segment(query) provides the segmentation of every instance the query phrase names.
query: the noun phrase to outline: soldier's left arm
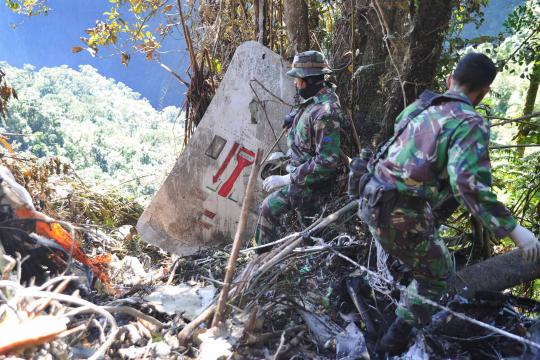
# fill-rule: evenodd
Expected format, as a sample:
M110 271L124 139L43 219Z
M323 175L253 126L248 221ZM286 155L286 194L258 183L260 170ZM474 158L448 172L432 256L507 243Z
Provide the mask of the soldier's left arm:
M462 122L455 130L449 140L448 149L448 163L447 167L450 184L457 200L470 211L473 216L481 221L483 225L499 238L506 236L516 227L516 221L509 211L502 203L498 201L496 196L490 189L492 184L491 167L489 156L489 129L484 119L479 116L474 116Z
M316 116L312 120L312 138L315 145L315 155L310 159L298 167L291 175L292 183L299 186L308 186L328 178L334 172L338 165L340 149L340 136L339 132L341 121L341 115L339 111L327 111Z

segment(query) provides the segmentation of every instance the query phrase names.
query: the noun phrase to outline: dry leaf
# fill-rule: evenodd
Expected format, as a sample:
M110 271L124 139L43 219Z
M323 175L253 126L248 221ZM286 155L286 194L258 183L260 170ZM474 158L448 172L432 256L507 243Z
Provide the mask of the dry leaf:
M53 340L57 335L67 330L66 321L53 316L41 316L34 319L25 321L20 324L0 327L0 354L4 353L7 351L23 346L36 345Z
M130 60L130 55L124 52L122 52L121 56L121 60L122 64L126 66L127 67Z
M15 153L12 147L8 141L7 141L5 137L1 136L0 137L0 144L6 148L10 154L14 154Z
M166 13L170 11L173 7L173 5L168 5L164 7L162 11L162 13Z

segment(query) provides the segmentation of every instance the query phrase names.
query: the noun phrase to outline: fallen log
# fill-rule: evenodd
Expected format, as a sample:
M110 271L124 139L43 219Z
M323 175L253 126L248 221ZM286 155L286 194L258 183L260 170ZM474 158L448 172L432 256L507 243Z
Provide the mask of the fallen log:
M467 297L473 297L475 293L482 291L500 291L540 278L540 262L534 263L527 262L523 259L521 250L517 249L507 253L495 256L489 259L467 267L457 272L455 276L449 281L449 287L458 294Z

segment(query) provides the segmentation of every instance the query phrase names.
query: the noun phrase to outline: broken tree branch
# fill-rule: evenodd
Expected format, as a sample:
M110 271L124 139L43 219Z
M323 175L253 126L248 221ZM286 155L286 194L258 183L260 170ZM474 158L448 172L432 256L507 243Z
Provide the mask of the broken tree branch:
M247 264L242 274L239 275L238 280L230 290L234 297L238 296L240 292L244 291L269 269L281 261L304 241L301 235L289 238L289 240L284 242L280 247L274 249L270 252L258 256L253 260ZM206 308L203 312L188 324L179 332L178 337L180 345L184 345L198 326L209 319L213 315L217 305L213 303ZM356 208L358 204L357 201L352 201L337 211L324 218L317 221L316 225L312 225L307 233L311 234L325 227L336 220L344 214ZM252 270L259 265L258 271Z
M454 316L460 319L481 327L490 331L511 339L515 340L521 343L540 349L540 344L525 338L501 329L468 316L453 310L419 294L415 293L414 295L419 301L445 311ZM393 281L380 276L378 273L372 271L346 256L335 250L330 248L336 255L352 264L366 273L370 276L378 278L384 282L396 288L406 295L410 294L408 288ZM500 267L493 267L494 270L499 269L503 271L507 270L505 262L502 264L496 264ZM492 273L483 273L487 275L485 278L492 277ZM484 261L483 263L491 261L498 257L494 257L489 260ZM517 256L521 256L521 251L518 250ZM512 259L517 255L512 254ZM517 262L517 264L524 261L522 260ZM540 267L540 263L535 265ZM474 271L478 272L479 268ZM516 251L514 251L508 254L511 254Z
M224 320L225 306L227 300L233 277L235 272L237 259L239 254L242 241L247 223L250 210L254 195L253 195L261 162L262 152L258 150L250 175L243 202L239 221L234 240L225 275L224 283L214 315L212 327L216 327Z
M160 63L160 66L168 72L174 77L183 85L187 87L189 87L189 83L183 79L175 72L166 65L162 63Z
M500 117L492 116L486 116L487 119L492 119L503 120L503 121L490 125L490 127L492 127L504 125L508 123L516 122L520 122L524 120L532 119L533 118L540 117L540 112L536 112L529 115L527 115L515 118ZM535 125L539 126L536 124L532 124L530 125Z
M489 149L500 149L515 148L534 147L540 147L540 144L517 144L515 145L506 145L490 146Z
M281 133L275 141L267 151L265 156L263 160L262 159L261 164L265 162L268 158L272 151L288 130L287 128L284 128Z
M199 325L203 323L211 317L214 313L215 308L216 308L215 304L212 304L182 329L177 335L180 345L185 345L189 339L191 335Z
M259 268L258 272L256 273L256 277L258 278L272 267L279 263L282 260L304 241L303 238L313 235L318 231L324 228L335 221L348 212L354 210L358 206L358 202L356 200L349 203L335 212L322 219L318 224L311 229L290 240L280 248L276 249L280 252Z

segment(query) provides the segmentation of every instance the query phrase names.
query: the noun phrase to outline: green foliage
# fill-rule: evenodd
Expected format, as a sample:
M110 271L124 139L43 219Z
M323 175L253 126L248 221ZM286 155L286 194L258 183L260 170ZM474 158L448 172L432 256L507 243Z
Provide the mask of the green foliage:
M538 55L538 49L535 44L539 27L540 0L529 0L510 14L503 33L495 37L480 37L468 40L463 39L455 29L459 29L460 25L453 24L453 31L450 35L449 45L441 62L438 77L441 91L445 89L444 81L459 58L469 51L477 51L487 54L498 64L500 71L491 87L489 95L484 99L480 112L485 116L508 118L517 118L523 114L533 69ZM536 233L540 234L540 225L538 221L540 214L540 154L537 148L528 148L522 157L519 148L496 149L492 147L490 154L493 170L493 188L500 200L506 204L521 224ZM539 144L540 118L535 117L525 120L530 126L525 138L518 132L524 126L514 121L505 125L492 127L491 136L492 145L506 144L512 145L517 143ZM466 259L470 260L473 238L468 213L461 208L448 223L443 235L448 239L449 245L453 250L463 253ZM536 282L513 290L518 294L540 297L540 283ZM515 244L507 238L500 241L492 239L494 253L508 251ZM532 111L538 111L539 105L538 97L532 104ZM492 119L493 125L505 121L500 119ZM454 22L460 20L455 14Z
M463 38L462 33L465 25L472 23L478 28L485 20L483 11L484 7L488 4L489 0L459 0L453 9L452 16L446 41L438 66L437 75L435 81L440 90L444 89L446 78L452 71L460 57L462 50L471 45L475 46L488 40L492 41L494 38L482 36L479 38L467 39Z
M161 40L167 36L178 24L178 16L170 13L176 3L170 0L111 0L102 1L100 5L104 11L101 19L97 19L95 25L85 30L87 36L81 37L81 41L86 45L88 51L95 56L101 47L112 46L120 56L121 63L128 66L131 51L145 54L146 58L150 61L157 54L157 50L161 47ZM27 16L46 15L52 10L48 6L49 0L6 0L6 6L15 13ZM72 52L77 53L85 49L80 46L72 46Z
M6 6L10 9L16 13L28 16L47 15L50 9L47 5L47 0L6 0Z
M514 61L521 65L528 65L540 62L540 0L529 0L514 10L508 17L504 24L507 31L513 35L512 39L515 50L505 62L505 69L508 69L508 61ZM529 77L532 66L525 72L521 74L522 78Z
M113 45L117 47L119 38L129 43L132 49L145 53L148 60L152 59L153 54L161 46L157 40L155 34L162 38L170 32L172 26L168 26L167 22L161 22L152 32L149 27L149 22L163 13L165 14L172 9L173 5L170 5L168 0L163 1L159 0L109 0L112 6L109 11L104 12L102 20L97 21L97 25L92 28L87 29L86 32L89 36L80 39L96 53L101 46ZM129 60L129 56L126 52L122 51L121 60L127 66ZM171 17L163 16L165 21Z
M20 100L11 102L4 125L6 132L28 134L10 139L17 151L30 153L39 157L58 156L69 162L87 183L113 188L146 202L158 188L167 171L171 168L180 148L183 121L177 124L179 109L168 107L159 112L152 108L148 101L123 84L99 75L93 67L84 64L76 71L65 66L54 68L44 68L36 72L32 66L19 69L3 64L11 84L18 90Z

